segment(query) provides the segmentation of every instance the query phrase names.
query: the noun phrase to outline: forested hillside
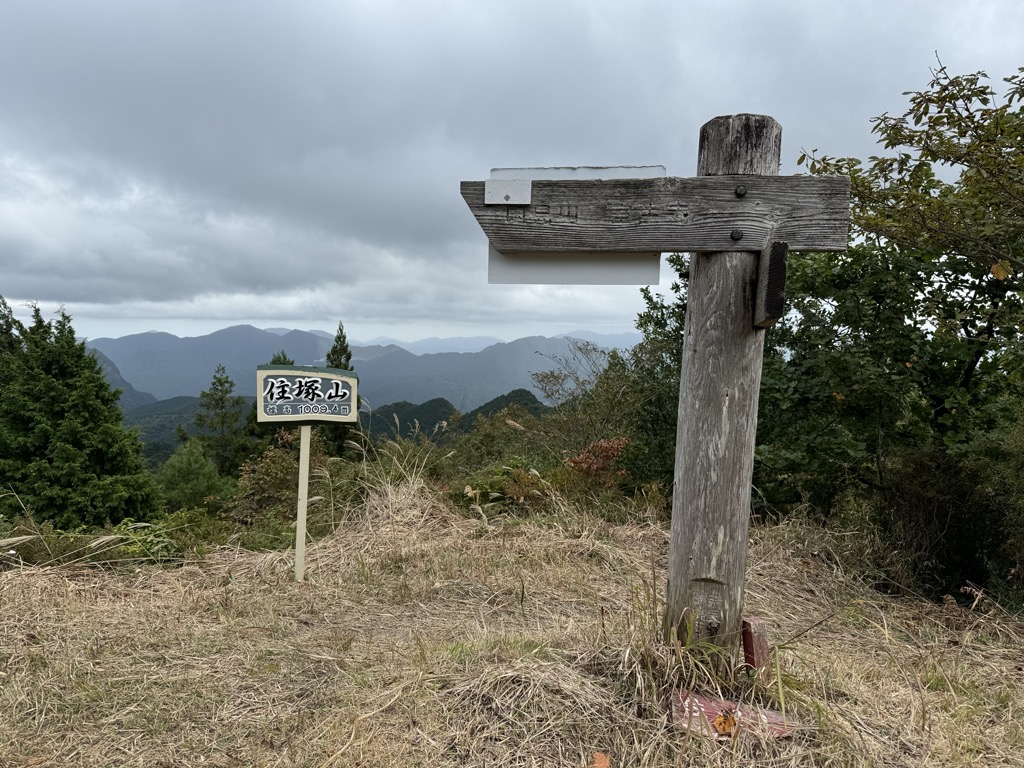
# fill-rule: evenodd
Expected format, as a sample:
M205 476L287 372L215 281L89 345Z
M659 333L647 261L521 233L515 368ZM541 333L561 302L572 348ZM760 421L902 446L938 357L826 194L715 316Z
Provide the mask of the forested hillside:
M549 410L530 390L517 389L498 397L466 413L460 413L454 405L440 397L418 405L406 402L393 403L373 410L370 415L370 434L372 438L422 435L434 440L441 440L444 432L450 429L465 432L471 431L478 416L489 417L511 408L518 408L533 416L539 417Z
M121 375L120 371L114 363L100 351L94 349L93 352L107 381L113 389L120 390L118 402L124 412L157 402L156 397L147 392L140 392Z

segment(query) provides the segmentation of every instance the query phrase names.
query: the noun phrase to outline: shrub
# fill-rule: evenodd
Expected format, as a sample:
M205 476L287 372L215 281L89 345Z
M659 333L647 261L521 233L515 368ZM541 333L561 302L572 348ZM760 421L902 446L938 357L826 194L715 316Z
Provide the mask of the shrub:
M198 440L189 439L162 465L157 475L157 481L162 490L168 511L173 512L181 509L201 507L217 508L232 489L231 481L219 475L216 465L206 456L203 446Z

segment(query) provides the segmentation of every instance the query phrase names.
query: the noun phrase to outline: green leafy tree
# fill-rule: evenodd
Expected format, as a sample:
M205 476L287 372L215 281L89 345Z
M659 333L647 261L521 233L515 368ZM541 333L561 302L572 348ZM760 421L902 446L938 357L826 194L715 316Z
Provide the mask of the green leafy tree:
M218 473L216 465L206 456L201 443L195 439L189 439L162 465L157 475L157 480L162 489L168 512L174 512L181 509L205 507L209 499L218 499L226 495L230 488L230 483Z
M1016 513L995 496L978 491L995 478L978 476L991 435L1012 419L1024 395L1020 331L1024 325L1024 130L1022 73L1006 79L1006 93L998 94L981 73L955 77L939 68L925 91L911 93L905 114L875 118L873 128L886 154L862 162L854 158L803 157L812 173L843 173L851 176L853 204L852 246L843 254L799 254L790 259L787 286L790 313L767 333L760 406L755 483L761 503L782 511L808 504L828 519L852 496L867 504L881 533L902 553L912 581L925 589L954 590L967 579L983 584L991 574L998 541ZM637 379L637 387L651 389L666 377L678 381L678 350L686 315L685 261L674 259L680 276L669 299L646 292L647 308L637 320L656 376ZM660 434L674 432L674 413Z
M200 393L200 407L195 417L195 422L200 431L197 437L223 477L237 476L239 467L249 454L251 445L243 430L243 416L244 398L233 394L235 385L223 366L218 364L208 389Z
M115 524L124 519L146 520L160 511L153 476L146 471L137 434L124 428L118 402L119 392L110 388L95 357L76 339L69 315L61 311L56 321L45 321L37 305L32 310L32 323L27 327L16 319L4 299L0 297L0 473L6 490L18 495L0 495L0 513L16 514L23 503L36 521L51 521L58 529Z
M852 181L855 247L848 256L847 275L826 275L825 288L849 297L834 309L845 322L830 321L836 335L845 333L846 360L860 365L833 400L876 411L874 432L889 445L865 439L868 457L872 458L881 524L896 546L911 553L915 573L926 586L951 590L968 580L981 584L994 577L999 544L1019 512L980 490L996 479L977 475L993 435L1014 418L1024 395L1022 331L1024 327L1024 147L1024 69L1006 79L1005 93L999 94L983 73L955 76L940 67L925 90L908 94L910 105L904 115L876 117L874 130L887 153L864 162L850 158L810 158L811 172L849 173ZM855 397L866 390L877 395L871 400Z
M635 404L627 375L628 361L620 352L604 350L591 342L572 339L566 355L551 357L557 368L532 374L534 385L541 393L544 400L553 403L555 407L545 414L543 422L550 433L549 444L565 455L576 453L595 441L618 438L631 431Z
M21 351L21 343L19 339L19 331L23 328L14 317L12 312L4 299L0 296L0 354L11 355ZM5 371L0 371L1 377Z
M1021 369L1021 322L1024 317L1021 274L1024 269L1024 111L1024 70L1007 79L1008 91L1000 97L982 73L952 77L943 67L934 73L928 90L910 93L910 107L904 115L876 117L874 131L889 154L863 162L852 158L811 158L808 164L813 173L848 173L852 179L855 237L863 243L851 252L861 279L871 283L857 298L900 301L908 343L889 342L907 370L898 372L924 400L931 428L949 447L970 440L974 432L990 430L1005 414L999 407L999 394L1006 401L1005 385L1019 385Z
M636 326L644 338L629 352L630 391L638 404L632 422L636 434L624 457L624 463L628 465L630 474L638 485L657 484L669 490L673 482L682 343L687 304L688 261L685 255L676 253L667 258L677 276L670 286L671 296L668 300L645 286L641 291L646 307L637 317Z

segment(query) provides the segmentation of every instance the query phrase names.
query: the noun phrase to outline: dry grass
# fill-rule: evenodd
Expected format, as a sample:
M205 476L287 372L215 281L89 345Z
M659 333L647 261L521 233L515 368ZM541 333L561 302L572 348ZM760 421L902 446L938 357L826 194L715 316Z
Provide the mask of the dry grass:
M717 680L733 697L781 706L802 724L791 740L710 744L679 733L668 721L668 692L677 683L710 692L716 680L657 643L659 595L665 566L666 532L654 526L610 526L576 509L561 525L469 520L454 514L414 476L380 483L335 535L308 548L308 582L293 583L290 556L224 550L186 567L109 572L84 567L13 568L0 572L0 766L593 766L595 751L610 756L610 766L760 765L990 766L1023 765L1024 629L1014 618L880 596L847 575L839 564L852 544L796 523L755 530L750 548L748 612L769 619L779 649L774 664L753 679Z

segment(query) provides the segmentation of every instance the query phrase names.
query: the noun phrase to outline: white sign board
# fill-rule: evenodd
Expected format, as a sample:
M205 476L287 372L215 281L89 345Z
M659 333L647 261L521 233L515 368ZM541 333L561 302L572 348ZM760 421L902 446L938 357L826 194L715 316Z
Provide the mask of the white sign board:
M489 245L488 264L488 283L493 284L631 285L650 285L659 283L661 254L611 253L531 252L502 253ZM589 180L663 178L666 174L665 166L616 166L608 167L586 166L579 167L494 168L485 184L485 201L486 205L528 206L531 202L531 180Z
M282 366L265 365L257 367L257 422L307 422L311 421L353 423L358 422L357 403L357 377L355 372L331 368L318 368L310 366Z

